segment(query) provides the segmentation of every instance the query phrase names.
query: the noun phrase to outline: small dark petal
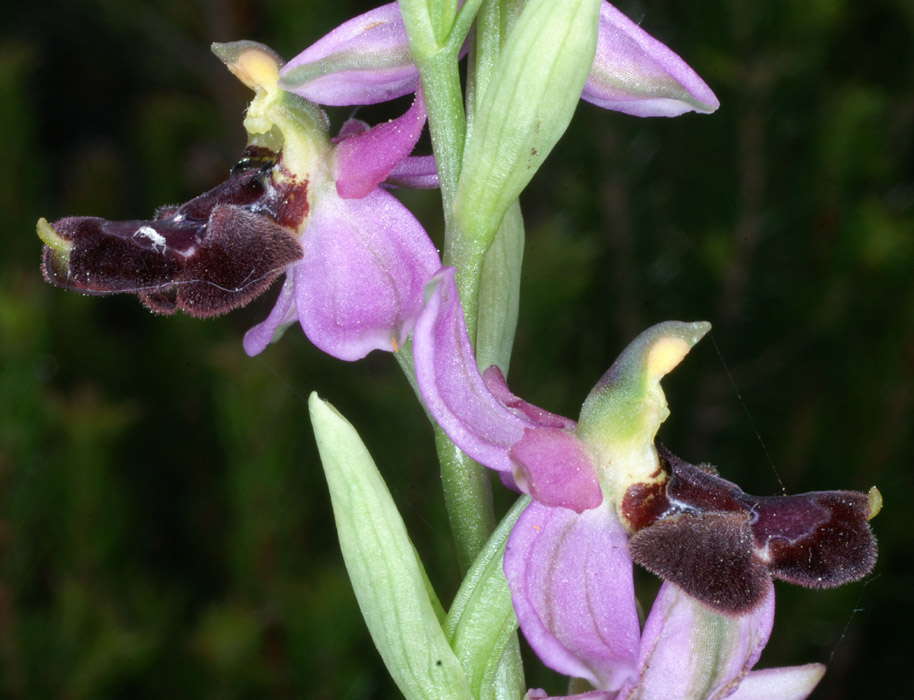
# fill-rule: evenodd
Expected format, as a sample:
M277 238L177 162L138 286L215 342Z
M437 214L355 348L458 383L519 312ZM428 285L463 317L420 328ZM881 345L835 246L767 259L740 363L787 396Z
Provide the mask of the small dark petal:
M257 156L257 167L236 166L228 180L181 205L164 207L157 210L155 217L157 221L168 219L179 221L187 220L198 223L206 223L217 205L232 205L245 208L251 211L268 215L280 225L297 228L309 211L307 182L296 179L282 165L281 159L277 164L261 159L267 156ZM247 163L244 159L239 163Z
M173 210L170 216L184 218L199 222L206 222L214 208L218 204L228 204L240 206L251 206L264 196L266 189L266 173L259 170L247 170L233 176L205 193L194 198Z
M764 599L769 578L767 567L753 555L752 536L746 515L739 513L710 513L706 514L681 514L663 518L631 536L629 544L632 559L653 573L681 587L685 592L719 612L730 615L742 615L756 608Z
M866 494L848 491L813 492L795 496L757 499L757 520L752 525L753 534L762 556L770 559L770 569L774 577L794 584L815 588L832 587L860 579L869 573L875 564L877 552L876 542L868 523L869 503Z
M744 493L737 485L718 476L705 466L699 467L686 462L673 454L662 445L657 446L661 460L671 472L668 490L668 495L671 501L688 510L740 512L745 510L746 506L737 498Z
M870 495L848 491L817 492L791 496L753 497L706 468L686 463L658 444L658 454L667 479L659 484L635 484L626 491L622 504L622 515L635 532L630 539L631 558L660 576L679 585L690 594L724 613L748 612L761 601L768 576L799 585L816 588L832 587L862 578L872 570L876 560L876 543L868 522L881 506L881 496L874 488Z

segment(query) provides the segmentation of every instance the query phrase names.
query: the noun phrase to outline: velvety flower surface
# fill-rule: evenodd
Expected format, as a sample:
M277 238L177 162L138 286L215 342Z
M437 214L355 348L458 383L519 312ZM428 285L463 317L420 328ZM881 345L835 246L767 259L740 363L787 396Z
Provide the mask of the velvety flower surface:
M809 588L832 587L860 579L872 570L876 560L876 544L868 522L879 510L881 498L874 486L869 495L851 491L827 491L785 496L759 497L744 493L737 485L718 476L710 468L691 465L660 446L660 464L665 480L645 490L640 484L629 488L623 497L622 514L635 531L628 545L634 560L665 579L675 582L710 606L726 614L750 612L764 596L772 577Z
M413 344L417 381L430 412L455 443L478 462L512 477L516 486L536 499L519 517L506 546L504 569L521 629L540 658L556 671L586 680L606 698L725 698L747 677L770 633L773 604L772 574L802 585L834 585L866 575L876 554L867 520L879 509L873 498L854 492L831 492L765 499L750 496L711 472L689 465L654 443L656 431L669 412L659 383L708 329L707 324L664 323L647 330L626 349L587 398L579 424L536 407L511 394L497 368L478 371L457 294L453 269L443 268L429 285L425 309L414 329ZM643 631L639 633L632 579L632 550L646 566L667 579ZM789 697L805 697L822 673L817 666L809 673L783 668L752 681L747 688L779 685L799 690ZM712 560L734 557L737 567L714 568ZM636 546L646 536L655 547ZM744 591L745 573L752 585Z
M441 264L433 244L412 214L381 186L390 176L397 184L435 186L434 163L427 158L413 160L409 157L426 121L421 91L405 115L372 128L359 120L349 120L335 140L329 137L327 116L316 106L277 87L281 61L271 49L249 42L213 46L231 71L256 92L244 118L250 145L226 182L182 205L162 208L152 220L113 222L93 217L68 217L51 224L42 219L37 229L44 242L43 268L47 281L86 294L136 293L149 308L160 313L184 312L197 317L214 316L244 305L261 294L285 271L286 281L268 318L245 334L244 347L251 356L260 352L290 324L298 320L310 340L320 349L343 360L356 360L375 349L394 351L404 342L422 308L422 289Z
M406 32L397 3L388 3L346 22L291 60L283 69L280 83L283 87L319 104L335 105L376 103L414 92L419 84L419 71L410 59ZM596 57L581 98L602 107L638 116L675 116L688 111L713 112L720 104L710 89L687 64L666 46L649 35L609 3L604 1L600 9Z
M167 315L178 310L199 318L215 316L243 305L263 293L285 268L303 256L296 231L307 215L307 184L272 176L275 163L265 166L235 168L229 180L182 205L160 209L152 221L109 221L96 217L67 217L52 224L41 218L37 230L45 245L42 257L42 270L46 280L61 287L92 295L135 292L149 309ZM282 201L295 202L295 206L281 205Z

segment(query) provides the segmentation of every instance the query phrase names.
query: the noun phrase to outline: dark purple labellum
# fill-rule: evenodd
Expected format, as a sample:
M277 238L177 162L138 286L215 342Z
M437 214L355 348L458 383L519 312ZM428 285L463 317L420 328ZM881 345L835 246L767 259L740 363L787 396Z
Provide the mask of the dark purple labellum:
M308 213L307 183L298 183L285 172L280 185L273 181L281 166L258 151L247 154L224 183L182 205L160 209L152 221L109 221L95 217L66 217L49 226L58 243L44 248L42 266L46 280L58 286L86 294L134 293L155 313L169 314L179 310L199 318L217 316L244 305L263 293L285 268L303 256L297 230Z
M876 561L876 542L867 521L875 514L865 493L846 491L815 492L791 496L757 497L745 493L736 485L703 468L691 465L658 445L661 463L668 476L665 483L651 490L631 486L623 500L623 515L638 528L631 537L629 545L633 560L659 576L680 586L689 594L724 614L746 614L763 601L770 577L811 588L833 587L865 577L870 572Z

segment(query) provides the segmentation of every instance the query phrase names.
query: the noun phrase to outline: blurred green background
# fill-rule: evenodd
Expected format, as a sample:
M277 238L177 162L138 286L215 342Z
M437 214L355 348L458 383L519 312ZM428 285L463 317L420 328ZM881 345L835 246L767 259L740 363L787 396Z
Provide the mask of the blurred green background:
M358 427L386 477L442 598L449 601L459 582L443 509L430 429L391 357L377 353L353 365L320 355L297 328L255 360L240 348L244 331L267 314L275 294L225 318L204 322L151 316L133 297L88 298L47 286L41 279L35 220L73 214L142 219L162 205L183 201L222 180L245 144L240 119L249 94L208 51L210 42L249 38L269 44L288 58L369 3L236 0L50 0L6 7L0 37L0 122L5 144L0 220L4 238L0 287L0 696L7 698L380 698L397 696L363 628L339 554L304 399L315 389ZM907 0L768 0L620 2L619 7L683 56L713 87L723 106L715 115L644 121L581 104L569 132L524 196L528 235L520 325L510 381L517 393L551 410L575 417L586 393L627 342L646 326L667 318L711 320L715 330L666 381L672 414L660 437L684 459L709 462L754 494L788 491L881 487L887 507L873 523L880 540L880 561L868 581L821 593L778 584L778 621L761 666L826 661L830 670L812 698L902 698L910 688L914 585L912 577L912 407L914 395L914 6ZM437 192L404 195L434 236L440 235ZM536 671L529 682L559 691L558 678ZM350 111L334 110L337 126Z

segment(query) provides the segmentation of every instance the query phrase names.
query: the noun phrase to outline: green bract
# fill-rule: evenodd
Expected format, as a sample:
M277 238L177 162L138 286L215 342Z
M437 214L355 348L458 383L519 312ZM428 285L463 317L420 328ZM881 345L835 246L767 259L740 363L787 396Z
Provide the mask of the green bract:
M454 213L464 231L471 232L482 250L488 247L504 214L532 177L568 126L592 65L596 46L600 0L530 0L513 28L501 53L474 119L473 127L467 138L462 169L458 183Z
M504 374L508 374L511 351L518 318L520 280L525 237L524 224L519 204L516 199L504 217L492 244L485 255L480 278L477 333L475 346L478 365L484 369L491 365L498 365Z
M330 491L341 550L357 600L373 640L398 687L408 700L433 699L455 700L517 698L523 693L523 678L513 672L521 667L510 658L518 653L515 634L517 623L502 566L505 542L519 514L530 501L524 496L501 522L469 570L450 611L445 616L382 477L354 428L331 406L312 393L309 402L312 423Z

